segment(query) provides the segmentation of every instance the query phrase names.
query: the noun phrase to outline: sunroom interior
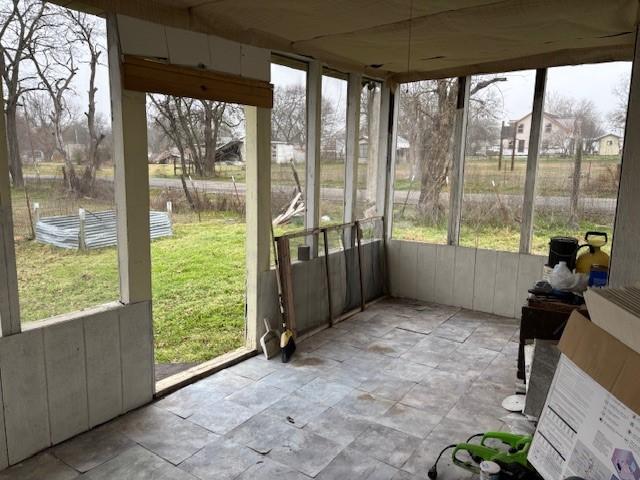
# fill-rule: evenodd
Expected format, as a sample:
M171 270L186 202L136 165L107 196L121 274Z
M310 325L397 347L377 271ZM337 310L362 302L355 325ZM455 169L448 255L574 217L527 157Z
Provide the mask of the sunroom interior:
M545 103L554 69L588 64L592 72L622 62L630 68L630 83L618 175L610 217L611 236L610 287L635 286L640 279L640 219L640 139L633 134L640 126L640 44L637 0L499 1L318 1L76 0L52 3L106 18L120 299L93 308L28 323L21 322L5 120L0 119L0 332L0 469L0 478L168 478L176 479L315 478L425 479L442 447L486 430L530 434L536 428L522 416L503 410L501 400L516 392L520 317L530 289L542 278L547 259L545 231L537 235L536 213L545 207L539 195L548 179L539 175L547 120ZM149 92L243 104L245 128L246 282L244 346L157 382L155 373L146 104ZM497 79L528 71L526 151L500 133L500 157L505 166L518 154L523 169L514 199L516 214L508 218L516 239L505 247L487 248L479 232L469 241L466 211L477 203L502 210L503 193L474 194L465 180L473 168L470 134L476 86L486 78ZM303 227L273 233L272 117L274 65L298 70L306 78L303 185L294 204ZM410 222L426 188L418 173L405 169L409 140L399 120L411 94L430 95L440 87L453 101L449 125L424 124L428 135L442 127L447 160L438 197L445 211L423 237ZM345 92L343 185L324 185L321 154L324 88L335 91L326 78L342 82ZM259 341L265 332L264 319L281 324L284 310L298 347L289 363L264 358ZM371 98L366 115L375 107L376 123L366 137L369 165L361 172L363 98ZM439 478L465 478L474 476L445 458L439 468ZM340 214L324 215L330 200ZM578 73L573 82L589 80Z

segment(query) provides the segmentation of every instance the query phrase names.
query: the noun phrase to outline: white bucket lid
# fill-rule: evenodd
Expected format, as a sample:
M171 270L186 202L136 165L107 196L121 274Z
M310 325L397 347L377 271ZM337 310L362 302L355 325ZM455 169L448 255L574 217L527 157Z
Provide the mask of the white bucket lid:
M492 461L481 461L480 466L481 472L489 474L498 474L501 470L499 465L496 463Z

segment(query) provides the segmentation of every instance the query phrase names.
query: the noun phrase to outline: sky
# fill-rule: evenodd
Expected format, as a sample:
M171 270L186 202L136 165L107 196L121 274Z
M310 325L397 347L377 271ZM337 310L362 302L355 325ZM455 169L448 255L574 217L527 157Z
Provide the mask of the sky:
M587 98L593 102L605 121L608 114L616 104L616 98L613 93L614 89L625 76L629 77L631 70L631 62L614 62L610 63L560 67L556 67L548 69L547 91L578 99ZM511 120L520 118L531 111L535 78L535 70L528 70L505 74L508 80L490 87L495 88L503 99L503 120ZM305 72L278 65L272 65L271 80L274 85L281 86L305 83ZM324 94L340 107L341 114L346 106L346 81L325 77L323 84ZM100 66L97 77L98 87L98 111L108 118L110 114L108 70L106 66ZM77 96L76 101L83 109L87 98L88 69L82 65L73 87Z

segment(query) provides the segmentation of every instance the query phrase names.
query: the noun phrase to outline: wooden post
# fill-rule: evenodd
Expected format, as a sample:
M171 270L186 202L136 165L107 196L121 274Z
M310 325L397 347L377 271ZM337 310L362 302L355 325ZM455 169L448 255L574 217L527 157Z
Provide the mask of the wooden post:
M389 139L388 143L386 169L385 196L385 229L384 234L386 239L390 239L392 235L392 226L393 220L395 171L397 156L397 128L399 104L398 92L390 92L389 107L390 120L388 126L388 135Z
M110 14L107 18L107 35L112 116L113 150L115 169L115 197L117 216L118 251L121 301L126 304L151 300L151 271L149 209L149 181L148 172L146 100L144 93L125 90L122 86L121 67L121 58L116 16Z
M471 77L458 77L458 86L457 107L454 131L454 145L453 160L451 172L451 179L449 189L449 208L448 245L457 245L459 242L461 213L463 198L464 163L468 113Z
M521 230L520 239L520 253L530 253L535 212L536 180L538 168L538 158L541 139L545 93L547 74L547 69L537 69L536 75L529 142L526 171L523 201Z
M326 273L327 287L328 306L329 314L329 326L333 326L333 308L331 288L331 283L330 264L328 242L328 236L326 228L322 229L324 248L324 257Z
M84 208L79 208L78 211L79 224L78 243L78 247L80 251L86 250L86 233L85 229L86 213Z
M173 212L172 201L167 201L166 204L166 209L168 217L170 223L173 224Z
M360 222L356 221L354 225L356 232L358 263L359 282L361 305L361 311L365 311L365 297L364 284L362 264L362 249L361 247L362 233L360 225Z
M306 155L305 227L305 229L313 229L319 226L320 178L321 113L322 95L322 65L317 61L311 61L307 72L306 137L307 144ZM317 257L318 251L317 239L313 236L306 239L311 248L311 258Z
M270 268L271 196L270 188L271 174L271 156L270 152L271 132L271 110L265 108L244 106L246 133L245 137L246 171L246 256L247 286L246 296L247 300L246 321L246 344L248 348L255 349L258 343L258 333L261 327L263 317L260 292L260 282L263 272L268 272Z
M500 136L499 147L498 166L498 170L500 171L502 167L503 149L503 143L504 121L501 122Z
M9 163L5 120L5 116L0 113L0 329L3 337L21 332L19 302L13 226L11 199L11 189L9 179ZM0 82L0 112L4 112L4 105L2 89L2 82Z
M288 237L277 237L278 272L282 293L281 301L284 314L284 319L286 326L292 330L295 337L296 333L296 320L293 293L292 277L290 253L290 245Z
M388 166L390 162L389 151L389 147L392 143L392 133L391 128L393 124L393 111L391 108L391 91L388 83L384 82L381 87L380 96L379 126L378 131L378 153L376 173L376 215L380 216L384 216L385 210L385 201ZM373 141L369 138L369 142Z
M355 221L357 197L358 169L359 145L360 109L361 104L362 78L360 74L350 73L348 81L347 106L346 131L346 143L344 205L344 210L343 223L349 223Z
M516 122L513 126L512 149L510 170L514 172L515 156L516 149L517 135L517 130L518 122Z

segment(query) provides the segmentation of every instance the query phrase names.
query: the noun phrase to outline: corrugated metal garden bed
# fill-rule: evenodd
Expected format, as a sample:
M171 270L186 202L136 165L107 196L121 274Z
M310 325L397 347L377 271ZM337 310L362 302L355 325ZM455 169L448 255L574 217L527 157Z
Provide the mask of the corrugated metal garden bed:
M98 212L91 212L85 211L83 228L81 230L81 214L76 215L44 217L37 220L35 230L35 237L38 242L68 249L78 249L82 248L93 249L117 245L116 212L113 210ZM154 239L172 235L172 222L168 212L156 211L150 211L150 238Z

